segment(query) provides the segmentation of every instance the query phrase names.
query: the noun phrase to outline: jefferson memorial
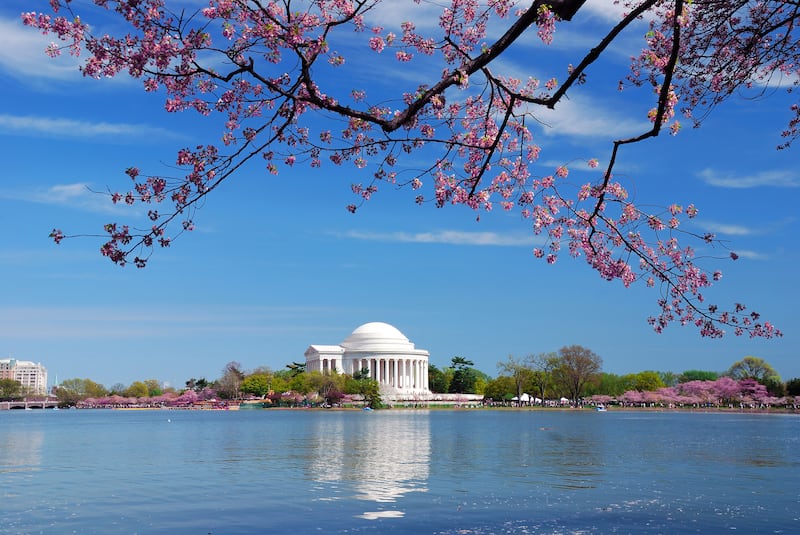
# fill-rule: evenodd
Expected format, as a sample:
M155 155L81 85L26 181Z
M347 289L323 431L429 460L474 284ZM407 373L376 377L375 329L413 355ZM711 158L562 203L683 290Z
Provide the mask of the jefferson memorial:
M382 395L395 399L429 398L431 394L428 387L429 351L421 349L416 349L413 343L394 326L380 322L371 322L360 326L338 345L310 345L305 353L306 371L334 372L352 375L366 368L370 377L378 381Z

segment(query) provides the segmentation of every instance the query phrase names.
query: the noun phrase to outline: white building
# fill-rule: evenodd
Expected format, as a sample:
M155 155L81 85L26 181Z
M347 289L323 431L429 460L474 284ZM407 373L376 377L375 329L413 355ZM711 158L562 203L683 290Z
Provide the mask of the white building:
M379 382L382 395L389 399L426 399L430 397L428 378L429 351L415 348L413 343L394 326L380 322L372 322L359 326L340 345L310 345L305 353L306 370L327 373L332 371L352 375L364 369L368 370L369 376Z
M46 368L39 363L14 359L0 359L0 378L12 379L21 383L28 393L36 395L47 395L47 373Z

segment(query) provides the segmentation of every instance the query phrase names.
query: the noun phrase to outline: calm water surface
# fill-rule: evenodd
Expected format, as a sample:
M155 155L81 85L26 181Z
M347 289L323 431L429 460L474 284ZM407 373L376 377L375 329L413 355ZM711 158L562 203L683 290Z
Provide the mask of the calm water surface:
M486 534L687 533L800 533L800 417L788 415L558 411L269 411L0 411L0 534L68 533L127 534L373 533Z

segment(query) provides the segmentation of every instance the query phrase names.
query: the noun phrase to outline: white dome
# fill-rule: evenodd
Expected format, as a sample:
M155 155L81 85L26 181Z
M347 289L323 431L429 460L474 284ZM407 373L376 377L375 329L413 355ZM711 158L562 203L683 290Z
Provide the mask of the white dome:
M393 352L414 350L414 345L395 327L386 323L380 322L371 322L360 326L356 329L342 342L341 346L351 351L382 352Z

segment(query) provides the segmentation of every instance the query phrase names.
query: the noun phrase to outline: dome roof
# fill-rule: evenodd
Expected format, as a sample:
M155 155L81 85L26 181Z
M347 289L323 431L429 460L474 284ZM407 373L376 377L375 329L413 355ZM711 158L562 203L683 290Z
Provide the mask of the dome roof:
M341 346L352 351L393 352L397 352L401 351L406 352L414 350L414 345L395 327L386 323L380 322L371 322L360 326L356 329L342 342Z

